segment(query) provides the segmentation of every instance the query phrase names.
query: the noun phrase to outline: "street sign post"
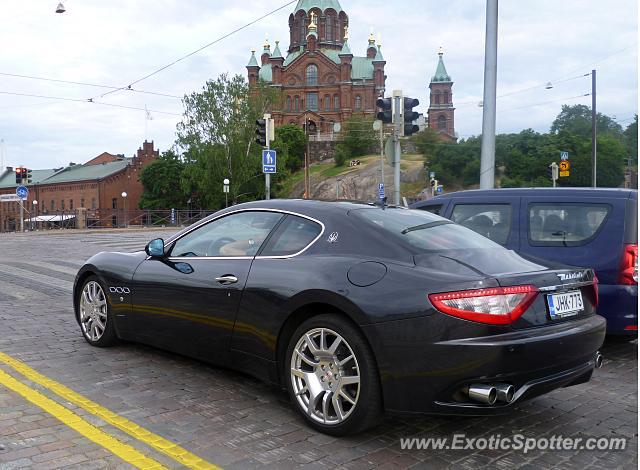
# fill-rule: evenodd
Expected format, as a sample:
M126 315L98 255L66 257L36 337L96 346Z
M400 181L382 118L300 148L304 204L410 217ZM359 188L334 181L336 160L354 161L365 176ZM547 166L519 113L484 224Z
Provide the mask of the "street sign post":
M380 200L383 200L385 196L385 187L384 183L379 183L378 192L378 196Z
M20 199L20 231L24 233L24 206L22 202L28 198L28 194L29 192L27 187L21 185L16 188L16 194Z
M568 160L564 160L560 162L559 167L559 177L569 177L570 175L570 163Z
M262 156L263 170L263 174L275 174L276 172L277 155L275 150L263 150Z
M561 161L565 161L569 159L569 153L566 151L561 151L560 154Z
M14 202L23 200L18 196L19 195L14 194L3 194L5 195L0 195L0 202Z

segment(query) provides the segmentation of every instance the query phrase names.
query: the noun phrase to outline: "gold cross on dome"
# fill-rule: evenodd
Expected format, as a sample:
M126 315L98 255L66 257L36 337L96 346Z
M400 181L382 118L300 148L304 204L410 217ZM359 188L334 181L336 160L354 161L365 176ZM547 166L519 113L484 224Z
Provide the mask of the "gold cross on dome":
M311 18L311 24L316 24L316 20L317 14L316 16L315 12L311 12L310 16Z

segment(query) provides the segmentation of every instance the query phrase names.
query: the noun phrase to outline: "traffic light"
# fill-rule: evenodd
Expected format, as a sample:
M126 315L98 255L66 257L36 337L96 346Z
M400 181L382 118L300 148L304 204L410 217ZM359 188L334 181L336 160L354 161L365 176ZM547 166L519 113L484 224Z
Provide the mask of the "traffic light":
M548 166L547 169L547 174L548 176L552 181L555 188L555 183L557 180L559 176L559 166L554 162Z
M413 111L413 108L419 105L419 100L413 98L405 97L403 101L404 132L404 136L410 136L415 133L419 132L419 127L413 123L419 118L419 113Z
M31 184L32 182L32 170L27 168L23 168L23 184Z
M267 144L267 123L265 119L257 119L256 122L256 128L255 132L256 136L255 142L265 148Z
M24 171L25 169L21 167L17 167L15 170L15 180L18 185L22 184L24 175Z
M380 110L377 114L377 119L383 122L388 124L393 122L393 102L392 98L379 98L376 103L376 104Z

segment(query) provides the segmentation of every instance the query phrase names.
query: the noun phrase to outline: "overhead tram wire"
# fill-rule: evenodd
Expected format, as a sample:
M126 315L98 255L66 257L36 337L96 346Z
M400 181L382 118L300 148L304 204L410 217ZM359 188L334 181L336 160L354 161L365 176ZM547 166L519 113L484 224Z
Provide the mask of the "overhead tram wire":
M177 116L182 116L182 114L150 109L116 104L100 102L90 99L85 99L61 97L14 92L0 91L2 95L20 96L63 101L83 103L93 104L127 109L144 111L148 111L153 113Z
M91 83L58 79L28 75L0 72L0 76L3 76L15 78L20 78L59 83L68 84L91 87L111 89L114 90L118 90L121 88L114 86L104 85ZM127 91L158 96L169 97L178 99L182 99L184 97L175 95L163 93L141 90L131 88L127 88Z
M291 0L277 8L228 33L201 47L165 65L142 77L132 82L126 86L111 90L101 95L94 96L92 99L101 98L113 93L124 90L131 89L132 86L153 76L196 54L209 47L253 25L287 7L297 2L297 0Z

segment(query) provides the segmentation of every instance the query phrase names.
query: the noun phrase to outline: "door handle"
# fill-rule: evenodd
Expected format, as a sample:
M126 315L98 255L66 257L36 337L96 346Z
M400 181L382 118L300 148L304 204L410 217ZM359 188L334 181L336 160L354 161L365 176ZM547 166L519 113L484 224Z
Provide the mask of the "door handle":
M218 283L223 284L231 284L236 283L238 282L238 278L236 276L232 275L223 275L225 276L216 277L215 279Z

